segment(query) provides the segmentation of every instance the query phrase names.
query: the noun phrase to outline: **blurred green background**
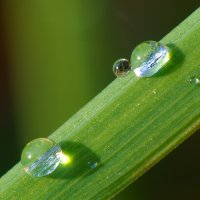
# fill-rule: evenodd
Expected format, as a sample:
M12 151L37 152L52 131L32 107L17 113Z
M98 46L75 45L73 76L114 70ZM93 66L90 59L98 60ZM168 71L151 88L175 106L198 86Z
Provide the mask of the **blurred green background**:
M130 57L131 52L135 45L144 40L159 40L195 10L200 6L200 1L178 0L101 0L59 0L55 1L49 0L37 0L31 1L23 0L17 1L11 0L5 1L1 0L0 5L0 90L1 94L0 103L0 132L1 136L0 145L0 175L2 175L20 160L20 154L23 147L28 141L38 137L45 137L49 135L116 78L112 73L112 65L115 60L122 57ZM118 195L114 200L130 200L134 199L145 200L151 200L200 199L200 186L199 182L200 174L200 134L195 134L171 154L143 176Z

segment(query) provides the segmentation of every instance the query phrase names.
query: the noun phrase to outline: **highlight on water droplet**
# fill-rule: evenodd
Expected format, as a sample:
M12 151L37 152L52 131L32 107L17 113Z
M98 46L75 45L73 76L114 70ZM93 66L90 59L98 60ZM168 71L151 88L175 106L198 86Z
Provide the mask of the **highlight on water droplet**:
M95 169L98 165L98 162L94 161L88 161L88 164L91 169Z
M191 84L200 85L200 79L197 77L193 76L189 78L189 81Z
M60 145L57 144L53 141L47 138L38 138L28 143L24 148L21 155L21 163L24 168L25 171L32 176L36 177L40 177L45 176L52 173L57 168L60 163L62 156L63 156L62 151Z
M127 59L121 58L123 59L119 59L114 63L113 67L113 71L116 76L120 78L127 76L131 70L131 66L129 61Z
M133 68L136 75L136 76L141 77L150 77L157 73L169 60L170 58L170 52L169 48L165 45L155 41L147 41L138 45L133 51L131 57L131 65Z

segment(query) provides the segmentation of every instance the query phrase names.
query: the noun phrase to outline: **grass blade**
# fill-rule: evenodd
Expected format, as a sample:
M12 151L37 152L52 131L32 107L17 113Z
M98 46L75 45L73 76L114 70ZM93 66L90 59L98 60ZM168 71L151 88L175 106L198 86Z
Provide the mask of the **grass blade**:
M18 164L0 179L0 197L5 200L15 199L26 200L30 199L34 200L53 199L106 199L110 198L136 179L171 151L199 128L200 124L200 86L189 82L190 77L200 77L200 8L162 40L162 42L169 45L173 51L171 61L165 69L157 75L151 78L138 79L132 74L123 79L117 79L81 110L49 137L61 144L66 154L71 155L72 161L64 167L60 166L58 170L51 176L42 178L34 178L26 175L22 168L21 164Z

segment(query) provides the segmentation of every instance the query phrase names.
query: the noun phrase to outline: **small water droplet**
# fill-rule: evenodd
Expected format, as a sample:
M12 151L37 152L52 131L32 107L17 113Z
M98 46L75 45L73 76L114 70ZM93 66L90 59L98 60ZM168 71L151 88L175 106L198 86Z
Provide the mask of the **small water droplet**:
M158 42L152 41L147 41L138 45L133 51L131 57L131 65L134 69L135 74L139 77L150 77L154 75L156 73L167 63L170 58L169 48L166 46Z
M189 81L191 84L200 85L200 79L198 77L192 76L194 77L190 77Z
M124 77L129 74L130 70L131 72L131 67L129 61L126 59L123 58L118 60L114 63L113 67L113 71L116 76L120 78Z
M91 169L95 169L98 165L99 164L95 161L89 161L88 164Z
M35 177L40 177L45 176L53 172L58 166L61 160L62 155L62 151L60 145L56 145L55 142L47 138L38 138L28 143L24 148L21 155L21 163L27 173Z

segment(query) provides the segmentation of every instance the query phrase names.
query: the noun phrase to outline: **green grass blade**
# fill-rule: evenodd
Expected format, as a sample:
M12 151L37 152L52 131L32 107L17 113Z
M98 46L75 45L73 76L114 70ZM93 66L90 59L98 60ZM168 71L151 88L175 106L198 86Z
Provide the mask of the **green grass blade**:
M159 74L151 78L138 79L132 74L123 79L117 79L81 110L50 136L53 139L57 142L61 142L64 151L70 155L72 159L72 163L64 167L60 167L52 176L41 178L34 178L26 175L22 168L21 164L18 164L0 179L0 198L4 200L29 200L39 200L90 199L107 199L113 196L137 178L171 151L199 128L200 124L200 86L189 82L190 77L200 77L200 8L174 30L161 41L171 46L173 52L171 61L167 67ZM87 162L95 162L99 163L97 169L90 169Z

